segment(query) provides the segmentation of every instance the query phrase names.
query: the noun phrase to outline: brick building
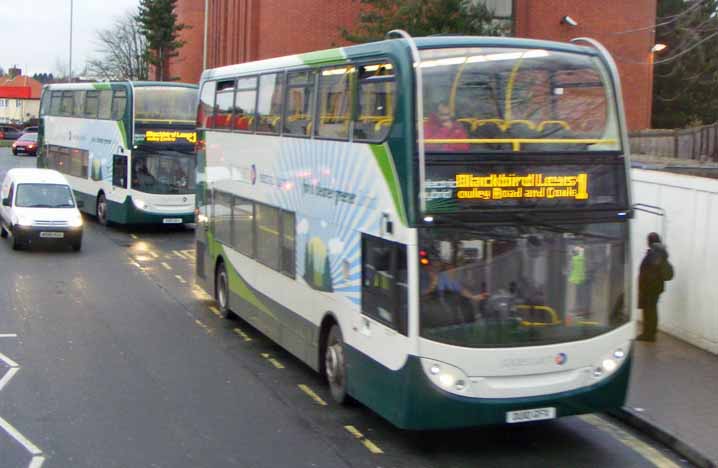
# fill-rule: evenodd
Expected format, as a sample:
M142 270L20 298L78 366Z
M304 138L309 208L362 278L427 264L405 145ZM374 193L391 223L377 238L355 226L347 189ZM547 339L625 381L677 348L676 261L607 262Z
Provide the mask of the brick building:
M0 122L5 123L21 123L39 117L40 101L42 90L42 84L32 78L22 75L20 69L10 69L11 75L4 77L0 77Z
M650 127L653 77L651 49L654 44L653 26L656 18L656 0L605 0L601 2L586 0L482 0L512 21L514 36L541 39L567 41L575 37L587 36L599 40L609 49L618 65L622 81L629 130L636 130ZM208 68L285 55L329 48L346 44L340 36L340 28L353 28L361 4L356 0L213 0L208 0L206 63ZM205 0L178 0L177 5L178 21L192 26L181 33L186 42L178 57L171 61L171 73L182 81L198 82L205 57ZM574 26L562 19L567 15L578 23Z

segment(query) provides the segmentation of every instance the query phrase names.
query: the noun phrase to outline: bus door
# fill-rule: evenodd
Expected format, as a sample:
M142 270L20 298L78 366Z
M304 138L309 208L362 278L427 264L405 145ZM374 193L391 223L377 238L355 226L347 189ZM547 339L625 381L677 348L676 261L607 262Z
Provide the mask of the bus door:
M113 158L112 185L111 192L112 190L111 200L124 202L128 192L128 159L127 155L114 155Z

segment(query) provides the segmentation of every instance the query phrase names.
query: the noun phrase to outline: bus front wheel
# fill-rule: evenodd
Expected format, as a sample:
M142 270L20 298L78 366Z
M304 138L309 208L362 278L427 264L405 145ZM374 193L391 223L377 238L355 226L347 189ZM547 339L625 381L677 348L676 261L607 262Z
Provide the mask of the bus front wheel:
M336 402L343 404L348 403L349 399L347 388L347 368L344 353L344 346L342 333L340 328L337 324L333 324L329 332L324 353L325 372L332 396Z
M97 200L97 204L96 208L97 218L100 224L107 225L108 221L107 214L107 203L106 198L104 194L100 193Z
M233 314L229 308L229 294L230 294L228 277L226 269L223 262L221 262L217 265L215 277L215 299L220 311L225 318L232 318Z

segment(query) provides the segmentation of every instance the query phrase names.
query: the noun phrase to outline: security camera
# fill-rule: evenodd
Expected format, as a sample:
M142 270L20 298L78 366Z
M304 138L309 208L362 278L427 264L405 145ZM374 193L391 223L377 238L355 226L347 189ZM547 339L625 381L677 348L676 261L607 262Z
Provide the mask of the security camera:
M562 18L561 22L570 26L574 27L578 25L578 22L569 16L567 15Z

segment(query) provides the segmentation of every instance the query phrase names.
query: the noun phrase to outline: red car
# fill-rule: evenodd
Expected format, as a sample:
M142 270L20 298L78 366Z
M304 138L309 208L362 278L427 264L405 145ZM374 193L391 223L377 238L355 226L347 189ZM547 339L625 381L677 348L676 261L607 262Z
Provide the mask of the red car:
M29 155L36 156L37 154L37 133L23 133L12 145L12 151L15 156L21 153L24 153Z

